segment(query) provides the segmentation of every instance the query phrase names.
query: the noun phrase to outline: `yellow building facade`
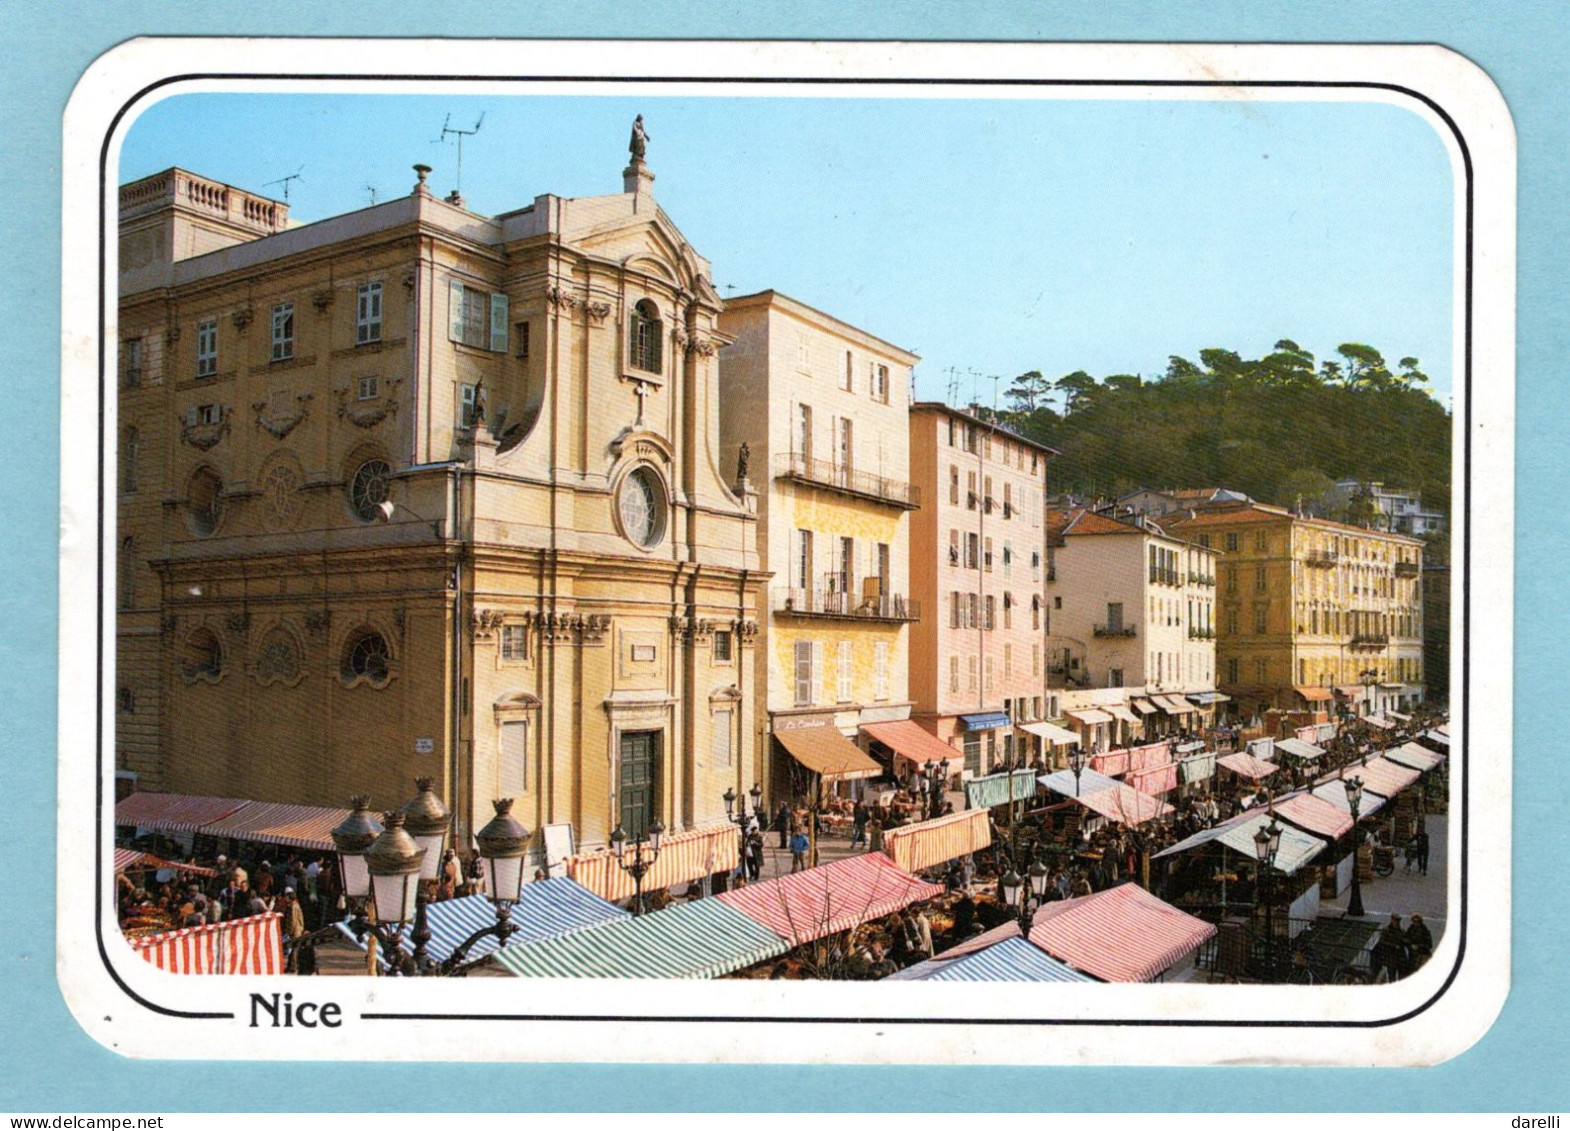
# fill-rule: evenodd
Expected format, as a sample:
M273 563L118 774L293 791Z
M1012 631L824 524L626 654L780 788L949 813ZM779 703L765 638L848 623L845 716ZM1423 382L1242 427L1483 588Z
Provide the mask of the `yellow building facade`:
M908 426L910 371L916 356L783 294L770 291L728 299L719 325L729 340L720 353L723 446L728 453L747 447L745 493L757 478L758 549L772 578L759 610L766 658L755 671L757 699L768 708L758 735L758 758L768 764L760 780L772 800L802 795L804 767L796 764L783 732L828 727L845 743L819 742L817 750L843 750L846 766L859 765L846 747L859 740L862 725L908 719L909 624L920 612L908 594L910 513L920 502L909 481Z
M1297 515L1282 508L1253 503L1210 508L1167 526L1172 533L1217 551L1217 686L1237 700L1237 709L1245 713L1271 709L1333 713L1342 708L1364 714L1407 709L1424 699L1422 541L1410 537Z
M337 806L362 791L389 807L405 799L416 775L435 777L464 834L488 819L490 798L510 795L525 825L572 824L579 844L603 843L614 826L681 828L723 816L722 792L751 785L760 576L755 513L720 466L718 300L708 268L652 197L653 175L639 158L623 171L622 192L576 200L546 195L515 211L486 217L428 192L423 166L408 197L300 227L282 204L174 168L121 189L117 501L116 766L140 788Z

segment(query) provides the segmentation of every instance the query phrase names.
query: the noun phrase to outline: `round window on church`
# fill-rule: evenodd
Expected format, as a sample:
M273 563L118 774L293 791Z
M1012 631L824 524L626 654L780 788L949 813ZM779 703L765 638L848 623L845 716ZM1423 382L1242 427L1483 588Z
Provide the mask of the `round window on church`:
M624 535L640 547L651 548L663 539L666 507L663 485L652 468L640 467L630 472L623 481L619 494L619 512Z
M352 475L349 485L349 500L351 509L356 517L365 522L371 522L379 516L381 505L388 500L388 480L391 474L391 467L385 460L373 458L362 462Z

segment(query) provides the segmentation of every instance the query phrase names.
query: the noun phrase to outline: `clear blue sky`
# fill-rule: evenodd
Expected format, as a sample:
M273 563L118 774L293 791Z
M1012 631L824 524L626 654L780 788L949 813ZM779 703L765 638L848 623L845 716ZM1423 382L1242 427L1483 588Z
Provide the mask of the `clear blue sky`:
M960 396L991 402L991 382L969 374L1012 376L1024 371L1158 374L1172 355L1218 345L1257 357L1288 336L1323 358L1348 339L1373 344L1391 361L1415 354L1447 403L1451 384L1452 174L1442 143L1423 119L1395 106L1347 103L901 99L191 94L158 103L131 125L122 153L122 182L175 165L254 191L282 196L276 178L301 170L290 190L292 216L306 222L364 206L409 191L416 161L433 165L432 186L444 196L455 185L455 144L434 144L446 117L466 130L485 112L482 130L464 141L462 186L469 208L489 215L522 206L542 192L574 197L619 192L631 118L644 113L657 199L712 266L722 296L773 287L920 354L917 395L942 398L951 368L963 374Z

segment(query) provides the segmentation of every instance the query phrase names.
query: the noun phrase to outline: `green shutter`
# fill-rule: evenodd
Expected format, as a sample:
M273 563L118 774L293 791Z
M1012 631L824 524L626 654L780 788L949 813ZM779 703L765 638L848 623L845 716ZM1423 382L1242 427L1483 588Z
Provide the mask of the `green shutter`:
M449 338L453 341L462 341L464 327L463 306L464 286L460 281L451 280L449 284Z
M507 295L502 293L492 293L490 297L490 351L505 353L508 349L509 313L509 301Z

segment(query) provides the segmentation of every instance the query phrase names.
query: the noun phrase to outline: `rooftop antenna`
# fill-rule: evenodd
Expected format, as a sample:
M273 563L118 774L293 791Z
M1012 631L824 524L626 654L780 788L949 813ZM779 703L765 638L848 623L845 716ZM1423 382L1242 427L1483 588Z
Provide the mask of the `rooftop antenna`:
M433 144L445 142L449 134L457 136L457 173L455 185L455 192L461 194L461 184L463 141L464 137L476 135L482 126L485 115L483 111L474 126L468 131L450 127L451 114L446 115L439 139L433 139Z
M959 372L957 367L951 366L943 371L948 379L946 386L946 402L951 405L956 405L959 389Z
M295 173L266 183L261 187L268 187L279 184L283 185L284 202L288 204L290 200L290 182L297 180L303 181L302 172L304 167L302 163Z
M377 189L375 185L368 182L362 186L368 193L370 206L376 206Z

